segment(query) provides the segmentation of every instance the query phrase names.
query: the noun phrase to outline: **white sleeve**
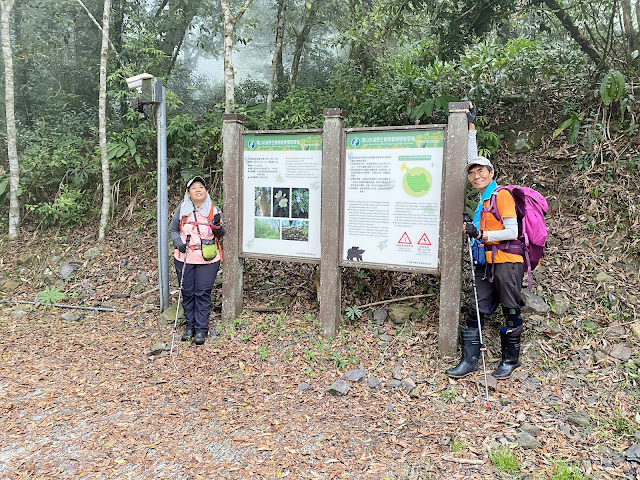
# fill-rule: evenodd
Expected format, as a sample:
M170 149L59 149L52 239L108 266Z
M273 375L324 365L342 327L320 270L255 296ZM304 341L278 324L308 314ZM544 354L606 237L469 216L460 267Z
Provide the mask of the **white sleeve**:
M518 232L518 226L516 217L504 218L502 224L503 222L504 229L495 231L487 231L487 242L502 241L513 240L517 238Z
M470 163L474 158L478 157L477 140L476 138L477 134L477 130L468 130L468 146L467 159L467 163Z

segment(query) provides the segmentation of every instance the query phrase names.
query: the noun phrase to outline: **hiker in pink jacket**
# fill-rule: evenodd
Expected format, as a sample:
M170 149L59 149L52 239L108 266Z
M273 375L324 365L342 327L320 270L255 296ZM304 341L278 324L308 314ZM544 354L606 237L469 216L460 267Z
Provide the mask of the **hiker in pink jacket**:
M515 201L508 189L499 189L494 179L495 171L491 162L486 158L478 155L475 137L475 109L471 106L467 114L469 125L468 163L465 168L470 183L479 193L480 198L473 221L463 223L462 230L472 242L477 292L477 306L473 295L469 303L466 328L461 331L462 357L458 365L445 371L448 376L455 378L464 377L478 370L478 362L480 355L480 333L477 327L484 328L484 317L495 313L500 304L507 325L500 329L502 360L498 367L492 374L496 379L506 379L521 365L519 361L520 345L523 323L521 308L524 304L521 295L521 290L524 271L522 250L500 249L518 237L518 226ZM489 211L492 195L496 196L495 203L500 220ZM500 245L500 248L488 248Z
M182 291L183 299L182 305L186 322L186 328L181 340L186 342L193 338L195 345L203 345L208 332L211 301L211 292L220 266L221 254L218 241L224 234L220 211L212 202L207 189L205 180L201 176L196 176L187 182L184 200L173 216L170 226L171 238L175 248L174 261L178 279L183 278ZM185 269L183 277L181 272Z

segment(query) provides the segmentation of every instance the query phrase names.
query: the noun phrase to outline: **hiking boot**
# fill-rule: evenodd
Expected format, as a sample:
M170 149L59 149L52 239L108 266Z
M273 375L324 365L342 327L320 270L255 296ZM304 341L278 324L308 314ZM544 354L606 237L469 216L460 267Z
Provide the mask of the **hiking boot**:
M182 340L183 342L191 340L194 334L194 329L191 327L187 327L184 333L181 338L181 342Z
M505 379L509 378L514 371L522 366L519 360L521 336L523 328L521 324L520 326L516 327L501 328L500 332L502 353L502 360L497 369L492 374L492 376L499 380Z
M478 370L478 362L480 354L480 337L478 329L468 329L464 330L461 330L461 341L462 357L458 365L445 371L446 375L453 378L462 378Z
M205 342L206 334L203 332L197 332L195 335L194 339L194 343L197 345L203 345Z

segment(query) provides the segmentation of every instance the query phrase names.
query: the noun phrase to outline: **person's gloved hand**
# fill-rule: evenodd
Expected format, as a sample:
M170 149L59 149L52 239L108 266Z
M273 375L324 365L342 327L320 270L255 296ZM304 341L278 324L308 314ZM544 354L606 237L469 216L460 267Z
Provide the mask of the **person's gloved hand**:
M470 108L466 113L467 119L469 123L471 123L475 124L476 116L477 116L476 111L474 107L470 107Z
M214 223L213 232L214 236L220 238L224 236L225 232L225 227L222 225L215 225Z
M221 217L222 216L218 213L216 213L213 217L213 224L217 226L220 225Z
M184 253L186 252L187 246L186 244L183 244L179 246L176 248L180 251L178 252Z
M465 223L465 230L466 234L472 238L478 238L479 234L479 232L475 225L472 223Z

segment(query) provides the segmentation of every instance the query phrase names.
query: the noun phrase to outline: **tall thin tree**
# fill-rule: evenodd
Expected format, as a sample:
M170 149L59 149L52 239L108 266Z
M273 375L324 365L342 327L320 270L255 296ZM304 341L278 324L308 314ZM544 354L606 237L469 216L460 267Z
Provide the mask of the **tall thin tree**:
M220 0L223 15L224 29L224 64L225 98L225 113L233 113L235 110L235 77L232 58L233 42L234 27L244 14L249 7L253 0L245 0L244 4L235 16L231 12L230 0Z
M278 19L276 32L275 49L270 72L266 109L267 113L272 111L272 103L276 84L278 65L279 61L281 67L282 57L282 48L285 24L285 13L287 6L287 0L279 0Z
M9 238L14 239L18 238L20 219L20 208L18 200L19 173L19 163L17 151L17 135L14 104L14 78L13 61L10 32L10 17L12 8L14 4L14 0L0 0L0 23L3 55L5 70L5 106L7 130L7 142L10 173L10 178L9 182L10 188L9 227Z
M109 215L111 195L109 162L107 152L107 135L106 124L107 112L106 77L109 43L109 23L111 4L111 0L104 0L104 5L102 27L102 39L100 69L99 106L99 139L101 159L103 187L103 194L99 232L99 240L103 242L105 235L105 231Z

